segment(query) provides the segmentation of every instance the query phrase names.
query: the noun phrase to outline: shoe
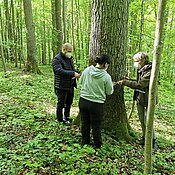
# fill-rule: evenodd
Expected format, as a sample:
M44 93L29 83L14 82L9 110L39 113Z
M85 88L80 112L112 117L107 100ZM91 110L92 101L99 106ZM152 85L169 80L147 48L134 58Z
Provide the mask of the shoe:
M158 148L156 139L153 139L152 147L154 154L156 152Z
M63 119L57 118L58 123L59 122L63 122Z
M97 141L99 142L95 141L94 142L94 146L96 149L100 149L102 145L102 140Z
M99 145L94 145L95 150L96 149L100 149L101 148L101 144Z
M61 122L63 123L63 126L70 126L70 124L65 121Z
M139 140L139 144L142 146L144 146L145 142L145 138L142 136L143 137Z
M71 123L73 120L73 119L69 117L65 117L65 119L64 120Z

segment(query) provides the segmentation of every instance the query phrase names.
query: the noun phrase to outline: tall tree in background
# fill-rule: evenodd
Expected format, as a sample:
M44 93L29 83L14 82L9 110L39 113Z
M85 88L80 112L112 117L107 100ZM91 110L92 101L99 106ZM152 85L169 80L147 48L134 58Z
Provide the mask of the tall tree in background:
M31 71L36 73L40 73L40 71L38 67L38 64L36 58L36 43L35 34L35 30L33 22L32 11L32 7L31 0L23 0L24 11L25 19L26 28L27 32L26 31L27 43L27 56L26 71Z
M125 73L126 56L127 36L128 11L128 0L115 0L117 1L111 0L92 0L92 11L90 45L90 59L94 61L95 57L100 55L103 53L108 54L112 58L112 62L110 66L109 71L114 81L120 80ZM129 129L129 125L127 119L125 107L123 89L117 88L119 89L115 89L114 94L108 98L105 106L104 126L107 130L111 130L115 131L117 138L121 139L130 140L131 138L128 131Z
M146 135L145 154L145 162L144 173L147 174L151 174L152 172L152 143L153 129L153 125L155 109L156 102L157 86L157 82L159 73L160 63L161 52L163 27L164 27L164 19L166 3L166 0L159 0L159 3L157 17L156 30L155 34L154 51L154 56L152 70L150 80L150 84L149 89L150 89L149 93L148 106L147 116L146 131Z
M9 25L10 21L9 16L9 10L8 6L9 8L9 4L8 0L4 0L5 15L5 22L4 27L5 25L4 36L4 40L7 44L7 41L11 40L9 38L10 33L9 35L9 33L10 29L9 31L10 26L9 28L10 23ZM10 50L7 46L6 48L5 46L4 55L7 61L8 60L10 59L10 55L9 51L10 53L9 49Z
M12 23L12 35L13 39L12 37L13 42L13 46L14 50L13 51L13 55L15 63L15 67L17 67L17 60L18 62L17 57L17 45L16 41L17 43L16 30L15 15L14 2L15 1L11 0L11 9Z
M2 59L3 66L4 70L5 73L6 71L6 66L4 54L3 41L2 43L4 36L3 24L1 10L1 5L0 7L0 25L1 29L0 38L0 55Z
M5 58L4 55L2 42L0 40L0 53L2 60L4 72L6 72L7 69L6 68Z
M16 21L17 30L16 28L17 34L17 51L18 49L17 54L18 52L19 66L21 69L22 65L22 61L25 66L25 62L23 54L24 50L23 49L23 31L22 33L23 29L22 16L22 10L18 10L21 9L22 9L22 3L20 2L18 2L18 8L16 14L17 23Z
M62 27L61 23L62 25L61 20L61 1L60 0L56 0L55 8L56 12L56 24L57 38L57 52L61 50L62 46L62 39L63 41L62 36Z
M45 20L46 22L45 18L46 20L45 12L45 1L43 0L43 20L42 21L43 29L42 33L43 31L42 40L42 62L45 66L47 62L46 61L46 23Z
M53 27L52 32L52 48L53 56L57 54L61 49L62 45L62 33L61 16L61 0L51 0L52 12L52 29Z
M140 19L141 17L140 22L140 26L139 39L138 47L138 51L141 51L142 49L142 38L143 32L144 18L144 0L142 0L141 5L141 12Z
M63 42L65 43L67 39L66 30L67 26L66 28L66 0L62 0L62 12L63 26Z
M6 71L6 67L4 53L3 42L2 41L4 37L3 23L2 19L1 10L1 5L0 7L0 25L1 29L0 38L0 53L2 60L4 71L5 73Z

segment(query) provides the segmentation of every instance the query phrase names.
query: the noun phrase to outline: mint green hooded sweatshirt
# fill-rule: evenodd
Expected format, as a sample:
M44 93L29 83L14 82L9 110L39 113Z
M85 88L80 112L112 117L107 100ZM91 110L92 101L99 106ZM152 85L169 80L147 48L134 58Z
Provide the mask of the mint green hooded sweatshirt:
M113 92L113 85L111 77L107 72L105 69L102 69L92 66L88 67L83 71L83 72L80 78L81 89L80 96L81 97L87 100L94 102L100 103L104 103L106 99L106 95L111 95Z

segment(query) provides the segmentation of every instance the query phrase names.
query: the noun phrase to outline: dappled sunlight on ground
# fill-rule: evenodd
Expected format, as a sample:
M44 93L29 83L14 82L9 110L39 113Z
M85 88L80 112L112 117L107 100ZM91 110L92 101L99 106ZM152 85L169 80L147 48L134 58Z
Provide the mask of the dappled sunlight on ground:
M156 129L158 139L160 137L162 137L162 133L164 133L164 139L166 139L166 140L171 142L175 142L175 136L174 138L175 134L175 126L172 125L174 124L167 123L167 121L155 119L155 120L154 124Z
M48 103L42 103L42 104L44 108L44 110L43 111L50 115L55 115L56 111L56 105L55 107ZM72 106L70 111L70 115L73 116L77 116L79 111L79 108L77 107Z
M129 122L138 137L132 143L128 143L116 140L112 135L103 131L103 145L101 149L97 151L91 146L81 148L81 135L80 128L75 125L65 126L58 122L56 122L56 116L55 116L57 100L54 94L52 84L53 80L46 79L45 75L36 76L21 75L20 78L18 76L9 74L9 76L0 81L0 91L1 95L0 100L0 136L1 134L0 140L2 147L0 151L3 157L0 164L6 172L13 168L24 174L26 171L31 173L35 167L39 173L59 171L64 172L67 167L71 172L72 169L79 170L79 168L86 169L87 167L87 172L97 168L102 169L104 167L110 169L119 168L114 171L120 174L136 174L143 171L144 155L144 149L138 142L138 140L141 136L141 127L137 112L136 104ZM174 120L174 109L172 101L168 103L163 100L156 108L154 126L158 144L158 151L153 155L154 167L153 172L157 174L165 174L169 175L173 174L174 170L175 125ZM71 109L71 117L75 118L78 115L79 111L78 105L79 93L76 93ZM128 102L126 99L126 108L128 114L132 104L132 98L128 95Z

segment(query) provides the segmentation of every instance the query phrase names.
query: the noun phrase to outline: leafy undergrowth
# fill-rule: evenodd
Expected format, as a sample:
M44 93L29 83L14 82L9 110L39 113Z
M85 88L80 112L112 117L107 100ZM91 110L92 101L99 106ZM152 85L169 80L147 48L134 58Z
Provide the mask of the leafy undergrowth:
M55 119L55 114L56 98L53 92L53 75L50 67L41 67L43 75L29 75L16 71L9 72L4 76L1 72L0 77L0 94L1 92L0 104L0 174L8 175L25 174L50 174L54 175L61 174L75 175L92 174L111 174L109 175L124 174L141 175L143 171L144 151L142 147L137 143L128 144L121 141L119 142L113 139L103 131L103 145L101 149L96 150L90 146L81 147L81 136L79 128L73 125L66 127L58 123ZM155 127L158 140L158 149L156 153L153 157L153 174L174 174L175 170L175 138L175 129L174 112L175 114L174 93L175 86L160 86L160 103L156 111L155 122ZM140 134L140 125L135 110L133 116L130 120L131 126ZM74 101L72 115L76 115L78 110L77 106L79 90L76 90L75 100ZM131 96L131 92L126 93L126 106L129 106L129 101Z

